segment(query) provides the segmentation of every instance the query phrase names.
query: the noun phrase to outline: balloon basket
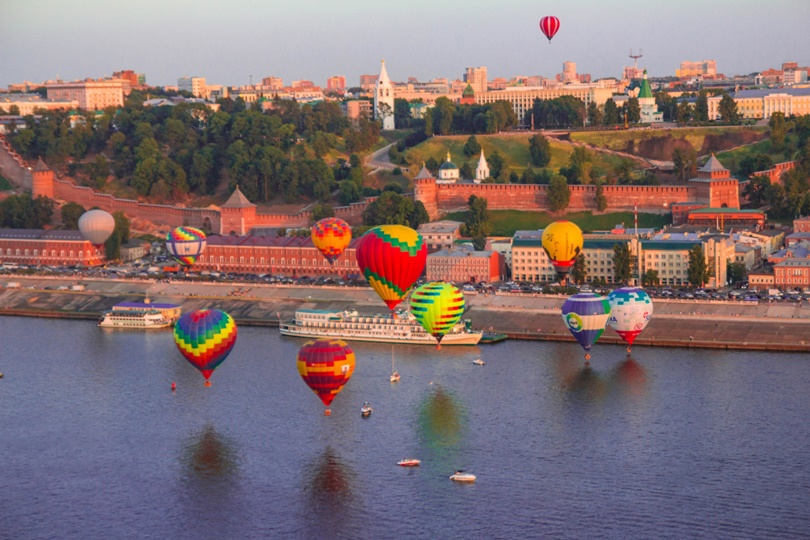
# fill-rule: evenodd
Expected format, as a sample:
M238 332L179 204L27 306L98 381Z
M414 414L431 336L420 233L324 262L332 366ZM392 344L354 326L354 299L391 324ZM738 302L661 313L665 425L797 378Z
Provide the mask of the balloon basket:
M325 409L324 414L324 416L331 416L331 409Z
M204 386L207 387L211 387L212 385L210 380L206 380L204 383Z
M589 361L591 358L590 354L586 354L584 358L585 358L586 361Z
M631 348L629 345L626 349L626 351L629 355L631 352Z
M177 383L173 382L171 384L171 390L174 391L176 390L176 384Z

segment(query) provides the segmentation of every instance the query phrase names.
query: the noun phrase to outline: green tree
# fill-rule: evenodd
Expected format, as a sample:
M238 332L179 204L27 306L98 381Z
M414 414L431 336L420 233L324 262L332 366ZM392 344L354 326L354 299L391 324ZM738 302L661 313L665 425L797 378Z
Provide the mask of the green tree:
M690 122L693 118L695 112L693 108L689 103L685 101L681 101L676 107L675 116L675 121L681 124Z
M695 150L690 145L686 150L677 146L673 152L673 163L675 175L678 179L683 181L694 177L697 172L697 158Z
M345 180L339 183L339 189L340 190L339 199L343 205L348 205L354 202L358 202L362 196L361 188L356 183L351 180Z
M532 159L532 165L539 167L545 167L551 161L551 149L549 141L542 135L536 134L529 139L529 147Z
M122 211L117 211L112 214L115 220L115 227L111 235L104 244L105 255L108 260L116 260L120 258L120 250L121 246L126 244L129 240L130 230L130 221Z
M490 177L500 179L502 171L505 166L505 159L501 155L496 149L490 156L488 160L488 164L490 169Z
M728 262L727 269L727 274L729 281L733 283L737 283L743 281L747 275L747 271L745 266L743 263L735 262Z
M771 184L770 180L766 177L762 176L755 176L748 181L742 191L743 196L747 199L750 206L756 208L762 207L766 200L766 190Z
M490 218L487 208L488 202L486 198L471 195L467 201L468 211L464 226L462 228L462 234L467 237L476 237L481 236L485 237L489 234L491 229Z
M595 102L591 101L592 102L588 103L587 110L588 123L592 126L601 125L603 121L604 114L601 108Z
M476 138L475 135L470 135L465 144L463 148L463 152L465 156L469 157L479 155L481 151L481 147Z
M718 112L722 119L730 123L738 123L740 119L740 116L738 112L736 101L731 96L726 93L724 93L718 105Z
M613 260L614 272L614 281L617 283L627 284L632 276L632 259L629 246L627 243L617 244L613 245L614 256Z
M601 212L607 208L608 204L606 196L604 194L604 190L603 185L600 183L596 185L595 196L595 202L597 209Z
M739 162L738 174L744 178L748 178L752 173L767 170L773 168L774 164L772 158L767 154L759 152L747 155Z
M695 103L694 115L696 120L699 122L707 122L709 118L708 117L708 95L706 89L701 89L698 95L697 100Z
M474 179L475 173L470 163L465 161L463 165L460 167L459 172L461 179Z
M619 123L619 110L615 102L612 98L608 98L604 106L604 114L603 121L604 125L614 125Z
M400 129L410 127L412 119L411 115L410 104L406 99L399 98L395 98L394 103L394 110L395 128Z
M770 137L772 149L777 152L782 151L785 145L785 139L787 131L787 125L785 119L784 113L780 112L774 112L771 116L768 124L771 131Z
M689 251L689 260L687 272L689 283L697 287L703 287L709 279L709 270L708 265L705 259L702 244L698 243Z
M580 285L585 283L587 278L586 259L584 253L580 253L576 258L572 267L571 272L571 278L574 283Z
M552 212L558 212L563 210L568 207L570 200L570 189L564 176L558 174L553 176L550 180L549 186L547 192L549 206Z
M86 211L82 205L74 202L69 202L62 206L61 211L62 221L66 229L73 230L78 230L78 220Z
M624 106L625 113L627 114L627 121L630 123L636 123L640 122L641 116L641 110L638 98L632 97L628 99Z
M649 269L643 274L642 279L642 286L657 286L660 282L659 275L657 270Z
M314 206L312 210L313 214L313 221L316 222L320 220L325 218L334 217L334 210L329 204L319 203Z
M413 199L390 191L384 191L378 199L369 205L363 213L363 221L366 226L374 226L388 224L397 224L406 225L416 228L427 219L427 212L423 205L414 203Z
M472 240L473 246L476 251L484 251L486 248L487 238L484 236L475 236Z

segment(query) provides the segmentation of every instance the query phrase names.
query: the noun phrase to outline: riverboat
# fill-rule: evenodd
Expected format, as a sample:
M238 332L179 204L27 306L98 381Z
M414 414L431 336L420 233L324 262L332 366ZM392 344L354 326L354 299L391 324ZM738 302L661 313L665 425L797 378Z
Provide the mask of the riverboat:
M335 311L308 309L300 309L295 312L294 319L286 322L281 322L279 326L281 335L320 339L339 339L354 341L436 345L437 341L432 335L428 334L411 313L405 310L396 311L394 315L359 315L356 310ZM469 321L458 322L442 339L441 345L477 345L481 339L482 332L473 331Z
M160 311L153 309L146 310L110 310L103 312L99 320L98 327L111 328L152 329L166 328L172 325L173 322L165 318Z

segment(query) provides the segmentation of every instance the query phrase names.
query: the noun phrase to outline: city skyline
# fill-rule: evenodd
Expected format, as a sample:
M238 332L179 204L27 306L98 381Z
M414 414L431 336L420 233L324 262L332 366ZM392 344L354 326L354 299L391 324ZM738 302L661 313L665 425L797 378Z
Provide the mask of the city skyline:
M493 6L477 0L438 6L421 0L411 2L405 15L395 5L376 5L364 0L350 0L326 9L312 0L274 7L252 0L234 0L227 4L211 0L192 3L184 0L169 4L148 0L137 5L116 5L114 9L99 0L80 0L70 4L54 3L43 10L44 1L10 0L0 10L8 24L0 40L3 51L18 51L0 57L0 87L27 80L98 78L126 68L146 75L147 85L174 86L180 76L204 76L208 83L234 86L260 82L262 77L277 76L284 80L309 79L324 87L327 77L344 74L348 86L357 86L361 74L379 74L380 59L385 58L392 81L404 81L413 75L423 82L437 77L461 78L467 66L487 66L489 78L539 75L550 78L561 71L564 60L576 62L578 71L597 77L619 77L623 66L632 65L629 50L645 50L638 67L647 68L652 76L673 76L681 61L717 60L717 71L729 76L776 68L788 60L810 65L810 38L801 26L810 16L810 3L792 0L771 4L722 0L710 6L691 0L673 5L662 14L660 2L624 1L620 11L590 0L542 5L517 0ZM553 14L561 19L561 28L550 45L537 27L540 17ZM771 28L775 39L764 39L760 28ZM778 25L763 25L768 19L778 21Z

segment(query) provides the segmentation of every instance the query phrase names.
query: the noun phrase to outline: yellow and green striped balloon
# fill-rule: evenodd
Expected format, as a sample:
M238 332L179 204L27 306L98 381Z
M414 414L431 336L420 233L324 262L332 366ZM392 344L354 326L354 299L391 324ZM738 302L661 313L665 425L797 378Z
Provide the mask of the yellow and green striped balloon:
M421 286L412 293L410 301L411 312L427 332L434 336L439 344L444 335L458 323L465 309L465 302L462 292L452 284L440 282L431 282Z

